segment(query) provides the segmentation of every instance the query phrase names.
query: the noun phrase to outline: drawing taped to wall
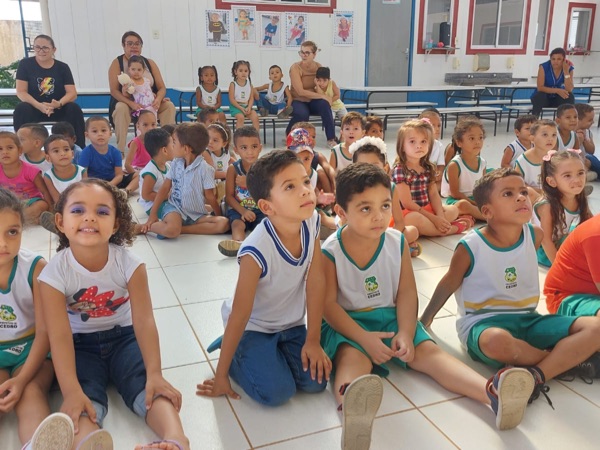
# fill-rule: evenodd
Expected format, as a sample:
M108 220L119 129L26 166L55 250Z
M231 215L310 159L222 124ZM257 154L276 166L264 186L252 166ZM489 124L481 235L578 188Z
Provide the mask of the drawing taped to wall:
M244 7L234 6L232 8L233 22L233 34L235 43L256 43L256 11L255 7L243 6Z
M354 11L344 11L334 10L334 13L332 17L333 23L333 46L350 46L354 45L353 39L354 29Z
M228 47L230 46L230 12L226 10L206 10L206 45L211 48Z
M301 45L306 39L308 28L308 18L306 14L296 13L285 13L286 23L286 47L300 47Z
M281 13L275 13L267 12L265 13L260 13L260 30L262 30L261 48L268 49L277 49L281 47L282 39Z

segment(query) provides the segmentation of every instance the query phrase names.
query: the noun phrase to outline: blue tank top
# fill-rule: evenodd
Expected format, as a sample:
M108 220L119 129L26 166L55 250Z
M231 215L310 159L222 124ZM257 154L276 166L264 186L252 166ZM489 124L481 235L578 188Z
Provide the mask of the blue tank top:
M558 77L555 76L550 61L546 61L545 63L540 64L544 72L544 87L565 89L564 71L562 71ZM557 96L557 94L547 94L549 98L553 98ZM575 68L570 65L569 73ZM537 88L533 95L538 92Z

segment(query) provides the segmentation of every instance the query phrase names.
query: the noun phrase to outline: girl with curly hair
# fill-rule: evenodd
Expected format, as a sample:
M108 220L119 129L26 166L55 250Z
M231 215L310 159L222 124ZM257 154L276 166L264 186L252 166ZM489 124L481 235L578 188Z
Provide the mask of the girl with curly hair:
M109 380L115 384L126 405L146 422L159 437L160 442L149 444L143 448L189 449L189 443L184 433L178 413L181 407L181 394L163 378L157 330L153 315L146 268L141 259L126 249L132 242L134 227L131 210L123 193L104 180L88 179L69 186L63 193L56 205L56 225L59 237L58 253L45 268L39 277L44 317L48 324L48 334L57 377L64 399L61 410L73 420L76 448L88 448L81 443L92 439L103 444L103 448L113 448L111 435L100 427L108 409L107 387Z

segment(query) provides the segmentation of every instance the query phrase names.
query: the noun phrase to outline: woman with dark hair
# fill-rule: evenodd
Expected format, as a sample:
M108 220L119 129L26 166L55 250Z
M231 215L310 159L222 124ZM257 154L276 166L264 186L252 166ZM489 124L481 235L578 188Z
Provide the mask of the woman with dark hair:
M566 51L562 48L555 48L550 54L551 59L539 65L537 80L537 89L532 96L531 99L533 105L532 114L539 117L541 112L544 107L557 107L564 103L575 104L574 97L572 93L574 86L573 80L574 72L574 67L570 61L566 58Z
M158 111L158 118L162 126L175 123L176 108L172 102L165 98L166 92L166 87L158 67L154 61L141 56L143 41L140 35L133 31L126 31L121 38L124 53L113 60L108 71L109 85L112 98L109 107L109 116L115 129L117 146L121 152L125 153L128 128L131 122L131 113L144 108L135 102L133 98L126 97L122 92L118 77L121 72L127 73L129 59L135 55L139 55L144 61L146 69L142 77L150 79L155 98L152 107Z
M53 39L46 35L38 35L34 40L33 48L36 56L21 59L16 74L16 90L17 96L21 101L14 110L14 128L16 132L23 124L50 121L56 122L67 121L74 127L77 145L85 148L84 122L82 110L75 102L77 93L72 73L69 67L66 63L53 59L56 49Z
M295 123L308 121L311 114L317 115L321 116L329 147L334 147L337 143L335 139L335 127L331 107L331 99L326 95L315 92L315 77L317 69L322 66L318 62L314 61L318 49L316 44L311 41L306 41L302 43L299 53L301 61L294 63L290 68L291 92L293 100L292 105L293 111L292 116L286 130L288 135Z

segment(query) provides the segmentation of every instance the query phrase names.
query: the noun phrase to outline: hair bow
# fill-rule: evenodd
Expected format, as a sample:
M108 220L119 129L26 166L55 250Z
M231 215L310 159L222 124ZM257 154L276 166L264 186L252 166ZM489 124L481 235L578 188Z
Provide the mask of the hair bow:
M554 155L558 153L556 150L549 150L546 155L543 156L543 161L545 161L549 162Z
M581 154L581 150L579 149L566 149L567 151L572 152L576 154Z
M421 118L420 120L425 122L431 125L432 125L432 123L430 119L426 117Z

